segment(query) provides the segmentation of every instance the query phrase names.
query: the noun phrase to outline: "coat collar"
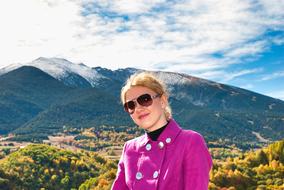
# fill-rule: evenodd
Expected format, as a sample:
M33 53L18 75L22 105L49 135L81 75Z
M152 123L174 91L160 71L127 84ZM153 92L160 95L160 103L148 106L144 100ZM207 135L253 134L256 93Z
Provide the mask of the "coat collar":
M164 130L160 135L157 140L158 142L162 141L162 142L166 143L166 140L170 138L171 143L174 142L174 141L178 135L181 131L182 130L180 126L173 120L175 119L170 119L169 123L168 124ZM153 142L146 133L142 136L142 138L139 144L140 144L140 147L144 146L149 142Z

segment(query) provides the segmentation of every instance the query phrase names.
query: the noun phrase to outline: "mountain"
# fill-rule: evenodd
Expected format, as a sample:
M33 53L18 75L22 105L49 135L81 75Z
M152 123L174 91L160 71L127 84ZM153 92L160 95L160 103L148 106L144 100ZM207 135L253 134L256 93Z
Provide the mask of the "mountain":
M114 126L118 126L124 124L130 125L131 123L130 119L126 115L120 105L116 97L103 91L98 90L93 88L91 89L82 89L69 92L69 97L59 103L53 105L46 109L14 131L14 132L23 136L22 139L26 139L23 137L26 136L29 140L31 137L31 133L36 135L32 138L37 139L40 137L43 137L49 134L55 133L63 130L63 127L83 128L90 127L97 127L103 125Z
M16 64L12 64L6 67L0 69L0 76L23 66L30 66L35 67L45 72L56 79L64 83L66 86L78 88L85 88L96 87L107 90L108 89L114 89L118 86L125 81L126 78L138 70L134 68L123 69L119 69L115 71L99 67L91 68L87 66L82 63L78 64L73 63L65 59L59 58L49 58L39 57L39 58L31 62L26 63L22 64L20 63ZM117 92L121 89L116 89Z
M0 133L6 133L11 131L19 127L42 111L46 109L55 102L59 102L71 89L60 82L54 78L42 71L38 69L33 67L24 66L5 74L0 76Z
M28 66L24 66L0 76L0 133L3 134L13 131L19 134L30 136L32 132L38 137L46 136L47 134L56 133L64 126L89 127L96 125L114 125L117 120L123 121L123 116L127 120L123 111L120 107L117 97L98 89L92 88L74 88L67 86L63 83L37 68ZM113 120L109 120L110 116Z
M49 59L45 58L40 58L30 63L34 65L41 65L41 74L50 78L47 82L37 79L33 72L40 72L34 67L23 67L7 72L9 69L1 69L0 84L0 99L6 110L12 110L20 105L24 105L13 99L9 99L11 94L29 103L26 107L30 108L14 111L18 114L0 115L0 125L1 133L13 132L29 138L31 136L42 139L51 134L62 131L63 126L77 128L86 127L115 126L115 130L123 130L133 125L129 115L124 112L119 99L121 87L127 78L133 73L139 70L133 68L119 69L114 71L100 67L90 68L82 64L75 64L68 61L56 58ZM232 143L241 146L250 143L254 144L278 140L284 137L284 102L273 98L243 89L179 73L167 72L156 72L159 77L164 80L170 91L170 101L173 111L173 116L183 128L196 130L204 135L210 141L219 141L224 144ZM57 72L51 72L51 68L63 68L61 73L72 73L78 76L73 83L68 80L71 78ZM34 85L34 89L24 91L30 84ZM57 87L49 88L51 79ZM19 122L12 123L15 117L22 118ZM89 75L83 75L82 68L88 71ZM30 70L30 75L24 72L26 68ZM21 87L21 91L17 90L17 85ZM27 85L21 84L26 80ZM19 72L16 76L13 72Z
M158 74L166 83L169 87L170 91L170 100L174 113L174 118L185 128L197 130L210 139L218 140L218 137L222 137L223 140L229 141L238 144L241 142L254 141L258 141L257 136L258 132L265 139L271 140L283 138L284 133L283 129L284 125L283 117L284 109L284 102L279 100L239 88L214 82L178 73L173 73L159 72Z
M47 73L53 77L64 83L65 85L73 87L87 87L96 86L97 81L101 78L104 77L95 72L97 71L88 67L83 64L75 64L67 60L60 58L47 58L41 57L33 61L23 64L14 64L7 67L3 68L0 70L0 74L3 74L16 69L23 66L23 65L28 66L32 66L37 68Z

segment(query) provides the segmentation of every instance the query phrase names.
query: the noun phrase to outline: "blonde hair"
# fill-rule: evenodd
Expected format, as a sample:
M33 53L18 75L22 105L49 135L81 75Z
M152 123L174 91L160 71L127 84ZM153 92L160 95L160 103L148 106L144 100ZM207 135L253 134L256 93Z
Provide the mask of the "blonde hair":
M166 88L166 85L152 72L137 72L130 76L126 82L126 84L122 87L121 92L121 101L123 105L125 102L125 95L127 91L133 87L141 86L142 87L146 87L152 90L158 94L163 95L164 95L168 101L168 98L169 94ZM171 108L168 103L167 105L164 112L167 120L168 120L172 117L172 113Z

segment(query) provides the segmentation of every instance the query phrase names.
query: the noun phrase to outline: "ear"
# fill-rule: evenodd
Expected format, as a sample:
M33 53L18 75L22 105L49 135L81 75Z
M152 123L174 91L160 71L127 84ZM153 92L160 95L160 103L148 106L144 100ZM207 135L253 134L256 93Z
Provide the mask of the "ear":
M162 95L161 98L161 102L162 108L165 108L168 104L168 97L164 95Z

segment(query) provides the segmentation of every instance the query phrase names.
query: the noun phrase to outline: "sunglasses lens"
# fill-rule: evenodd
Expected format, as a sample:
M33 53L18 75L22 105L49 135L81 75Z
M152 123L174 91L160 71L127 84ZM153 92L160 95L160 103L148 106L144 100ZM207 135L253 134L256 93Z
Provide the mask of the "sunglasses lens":
M135 109L135 102L133 101L131 101L127 103L128 109L132 110Z
M142 95L137 98L137 102L142 106L150 106L152 103L153 102L152 99L151 95L147 94L144 94Z
M130 102L126 102L124 105L125 112L126 111L130 113L133 113L135 108L135 102L133 101L128 101Z
M152 95L146 94L142 94L144 95L139 96L136 100L137 101L139 105L146 107L150 106L151 104L152 106L153 100L151 96ZM131 114L133 114L135 110L136 106L136 104L135 100L132 100L133 101L129 101L124 104L124 107L125 111Z

